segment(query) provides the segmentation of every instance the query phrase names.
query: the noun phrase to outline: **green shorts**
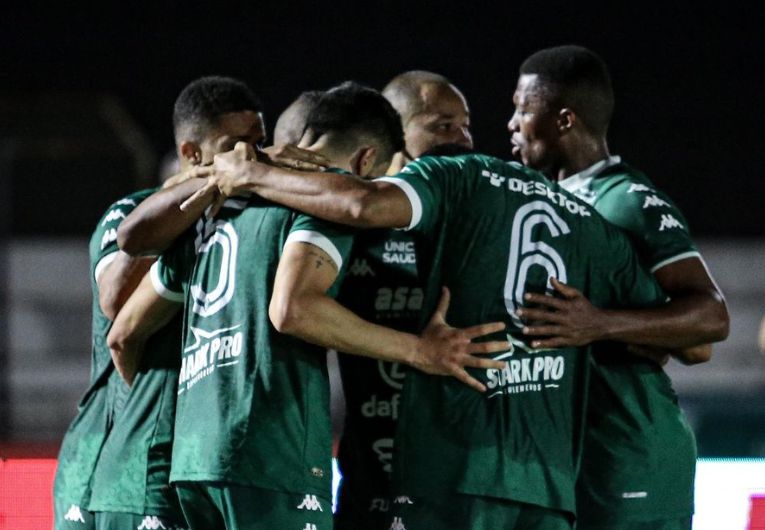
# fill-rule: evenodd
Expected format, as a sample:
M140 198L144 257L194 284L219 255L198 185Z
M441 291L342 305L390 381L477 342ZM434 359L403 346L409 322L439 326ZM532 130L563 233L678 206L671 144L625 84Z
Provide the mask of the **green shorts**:
M459 494L453 494L437 500L427 498L402 496L394 497L391 507L390 530L428 530L446 528L458 528L462 530L571 530L573 517L570 513L503 499Z
M128 513L106 512L95 512L95 530L151 530L155 529L176 530L187 530L186 522L176 517L171 517L152 515L141 515Z
M579 523L575 525L575 530L692 530L691 517L683 517L685 518L663 519L654 521L642 522L608 523L599 524Z
M59 500L54 500L54 530L95 530L94 514L84 509L77 505L69 503L65 503Z
M212 482L176 482L175 485L183 512L190 530L272 530L276 529L315 530L332 530L332 502L320 496L311 494L297 494L268 490L260 488Z

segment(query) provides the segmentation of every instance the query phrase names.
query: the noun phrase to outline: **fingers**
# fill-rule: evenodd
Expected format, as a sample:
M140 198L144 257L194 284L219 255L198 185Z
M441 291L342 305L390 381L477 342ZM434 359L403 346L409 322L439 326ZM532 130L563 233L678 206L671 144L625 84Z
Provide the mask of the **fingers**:
M532 308L523 308L516 310L516 315L521 318L527 321L534 321L556 323L562 322L565 318L564 314L557 311L551 311L546 309Z
M566 284L561 282L556 278L551 276L550 279L551 284L555 289L557 291L565 297L568 298L574 298L581 295L581 292L574 288L569 286Z
M465 384L478 391L482 393L486 391L486 387L479 381L473 377L468 374L464 369L460 368L459 369L455 369L451 375Z
M266 148L263 150L272 162L280 166L307 171L321 171L330 165L330 161L324 156L318 153L306 150L290 145L280 145Z
M549 295L536 293L528 293L524 295L524 300L530 303L537 304L558 309L562 309L566 306L567 302Z
M466 328L460 330L460 333L464 336L466 340L470 340L504 330L506 326L504 322L496 322L477 325Z
M563 337L555 337L551 338L531 341L532 348L537 349L552 349L565 347L570 346L576 346L581 345L572 339L568 339Z
M540 325L538 326L525 326L522 330L522 334L529 336L544 336L557 335L561 333L562 331L561 327L556 325Z
M468 353L475 354L484 354L508 351L511 347L511 344L507 341L489 341L485 342L471 343L469 348L467 349Z
M250 144L246 142L237 142L235 146L233 151L243 160L256 160L256 153L254 147Z
M441 296L438 303L437 307L432 316L429 323L445 322L445 318L450 302L450 290L446 287L442 287Z
M493 369L500 370L504 369L507 365L505 361L500 361L489 358L479 357L472 355L466 355L461 358L460 363L463 367L470 367L480 369Z
M214 195L217 191L217 184L214 179L210 179L207 183L188 198L180 205L180 210L185 211L208 206L212 201Z

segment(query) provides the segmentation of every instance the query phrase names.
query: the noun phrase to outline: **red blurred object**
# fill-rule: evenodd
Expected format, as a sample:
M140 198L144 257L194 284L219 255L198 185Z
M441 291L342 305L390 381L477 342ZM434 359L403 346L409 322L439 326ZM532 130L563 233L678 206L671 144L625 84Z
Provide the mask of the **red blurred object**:
M750 498L750 509L748 530L765 530L765 496L761 495L752 495Z
M52 487L56 466L56 460L52 458L0 458L0 530L40 530L52 528Z

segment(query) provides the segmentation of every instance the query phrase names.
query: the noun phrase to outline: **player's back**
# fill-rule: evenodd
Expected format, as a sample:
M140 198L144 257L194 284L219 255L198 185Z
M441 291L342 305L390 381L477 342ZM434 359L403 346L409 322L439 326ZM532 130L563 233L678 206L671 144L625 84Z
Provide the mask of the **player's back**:
M299 238L314 232L319 222L253 196L249 201L229 199L214 220L204 216L176 247L164 255L152 271L155 287L185 296L185 323L171 480L223 481L271 489L327 495L329 491L331 434L328 409L328 387L325 350L276 331L269 321L268 311L276 270L287 238ZM325 229L320 235L331 238Z
M413 229L424 235L421 265L428 280L425 315L434 307L441 285L449 286L453 297L446 321L457 327L505 320L513 348L498 357L509 362L504 371L489 370L474 374L490 389L482 395L452 380L411 373L404 388L404 417L397 442L401 457L396 464L405 492L427 495L433 484L464 493L506 498L562 510L574 510L573 483L587 363L581 350L574 348L534 351L523 341L522 323L515 315L527 291L545 292L550 275L581 290L598 306L650 304L659 299L659 288L639 266L625 236L605 222L592 209L540 175L518 165L482 155L470 155L451 158L426 158L409 165L399 176L412 189Z

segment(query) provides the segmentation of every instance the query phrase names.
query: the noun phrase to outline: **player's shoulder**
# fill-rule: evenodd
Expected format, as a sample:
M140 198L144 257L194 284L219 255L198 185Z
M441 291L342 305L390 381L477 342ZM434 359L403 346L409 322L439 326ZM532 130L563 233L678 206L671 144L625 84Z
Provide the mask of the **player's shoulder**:
M103 251L107 248L109 244L114 242L117 238L116 230L119 225L135 207L148 197L158 190L158 188L150 188L131 193L113 202L105 211L98 221L91 236L91 249L94 253L99 250Z
M609 167L596 176L595 180L599 185L601 196L610 191L630 194L635 193L655 193L659 191L651 180L644 173L625 162L621 161Z

